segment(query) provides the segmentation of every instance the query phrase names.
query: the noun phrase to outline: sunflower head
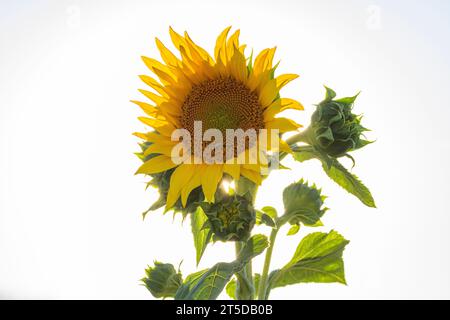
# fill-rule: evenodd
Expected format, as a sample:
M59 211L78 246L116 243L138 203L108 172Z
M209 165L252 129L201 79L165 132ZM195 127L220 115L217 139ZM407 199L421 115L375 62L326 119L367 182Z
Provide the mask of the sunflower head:
M326 88L327 93L325 99L317 107L311 118L311 126L307 129L309 142L318 149L333 157L340 157L345 155L349 152L360 148L371 142L363 139L362 134L368 130L360 124L362 116L352 113L352 108L357 95L339 99L334 99L336 95L333 90Z
M276 64L274 62L275 48L264 49L254 58L245 54L246 45L239 43L239 30L230 35L230 28L226 28L217 38L213 54L209 54L206 50L196 44L186 32L182 36L170 28L170 37L178 54L173 53L157 38L156 43L161 55L161 61L143 56L143 61L153 74L139 76L151 90L140 90L150 102L133 101L147 114L139 119L152 130L134 134L148 143L141 157L145 161L136 173L151 175L160 190L167 210L177 206L187 207L191 193L198 189L205 201L213 202L217 187L225 174L229 175L235 180L244 177L259 185L262 179L261 174L268 164L266 152L279 151L290 152L290 148L282 139L281 134L299 129L300 125L290 119L278 116L279 113L287 109L303 110L302 105L293 99L282 97L280 90L288 83L298 77L294 74L283 74L275 77ZM191 138L187 144L183 140L183 145L189 148L178 149L181 140L174 138L174 132L181 131ZM235 142L235 136L226 135L230 132L243 132L245 140L240 149ZM264 150L258 149L254 158L250 157L254 149L262 145L266 146ZM208 136L210 129L216 130L214 137ZM174 155L181 156L182 161L174 161ZM210 157L214 161L205 161L206 156Z
M251 202L248 197L236 195L225 195L212 204L204 202L201 206L206 215L213 234L213 239L223 241L246 241L255 223L256 218L256 214Z

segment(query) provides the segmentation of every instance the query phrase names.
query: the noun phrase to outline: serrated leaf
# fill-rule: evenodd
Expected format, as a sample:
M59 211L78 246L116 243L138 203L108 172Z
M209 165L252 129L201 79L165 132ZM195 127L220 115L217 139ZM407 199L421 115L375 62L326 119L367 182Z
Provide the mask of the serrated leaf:
M376 207L375 202L368 188L361 182L357 176L351 173L341 164L335 159L332 159L332 164L328 169L326 165L323 165L323 169L329 177L344 189L355 196L363 203L367 206L375 208Z
M197 265L198 265L205 250L207 246L211 239L212 232L207 223L207 217L200 206L199 206L195 212L191 214L191 224L192 232L194 240L194 244L196 252L196 261Z
M316 158L322 162L322 167L325 172L331 179L345 190L356 197L364 204L370 207L376 207L375 202L368 188L361 182L357 176L349 172L338 160L316 150L311 148L295 151L293 155L294 159L301 162Z
M350 242L335 231L327 233L318 232L309 234L301 240L290 262L286 264L283 268L272 272L269 278L269 283L271 289L288 285L307 282L324 283L330 283L334 282L346 284L342 255L345 247Z
M300 225L297 224L292 226L291 227L288 232L287 235L293 235L297 234L300 229Z

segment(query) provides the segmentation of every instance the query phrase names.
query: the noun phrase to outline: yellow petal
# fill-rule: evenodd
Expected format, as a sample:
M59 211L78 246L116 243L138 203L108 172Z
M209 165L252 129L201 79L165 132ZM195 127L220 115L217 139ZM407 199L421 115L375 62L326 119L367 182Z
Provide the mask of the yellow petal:
M283 140L281 139L279 139L279 150L287 153L291 153L293 152L289 145Z
M220 58L225 66L227 61L226 43L226 39L230 29L231 29L231 25L230 27L225 28L218 37L216 41L215 50L214 49L216 63Z
M165 98L154 93L146 90L140 89L139 88L139 92L140 92L146 96L148 98L154 102L158 105L162 103L167 101L166 98Z
M171 74L170 70L167 66L156 60L148 57L142 56L141 58L148 68L152 71L156 68L165 72L170 75Z
M274 53L275 55L276 48L272 48L268 49L265 49L262 51L260 53L255 59L255 62L253 68L253 72L257 75L269 70L272 68Z
M237 48L238 50L239 46L239 40L240 30L238 29L230 36L227 42L227 53L228 57L231 57L234 53L234 49Z
M207 61L208 62L212 62L212 59L208 52L204 49L196 44L191 38L187 32L184 33L184 38L186 39L186 43L196 51L199 53L203 60Z
M232 75L238 80L245 83L247 79L247 70L246 61L244 56L239 50L236 46L234 50L230 63L230 70Z
M144 117L138 117L139 120L145 124L153 128L160 133L168 137L171 137L172 133L176 128L173 125L166 121L158 120L160 119L155 119Z
M286 98L281 98L283 99L278 99L273 102L264 112L264 121L267 122L273 120L276 115L281 112L285 110L291 109L298 110L304 110L304 109L303 105L299 103L299 102L292 99Z
M191 52L193 51L197 53L199 58L199 61L205 61L210 62L213 60L212 59L206 50L205 50L199 46L192 40L187 32L185 32L185 37L186 43L188 47Z
M200 167L201 166L192 164L190 165L195 166L193 170L194 170L194 174L193 175L188 181L182 189L181 192L181 199L183 207L185 207L187 202L188 197L192 190L193 190L201 185L201 177L202 175L200 171Z
M168 97L168 95L164 89L164 88L158 81L151 77L146 75L141 75L139 76L142 81L155 90L160 94L163 96Z
M161 117L161 115L159 111L156 107L144 102L143 102L132 100L131 102L137 105L148 115L155 118ZM165 119L160 119L163 120Z
M259 172L257 172L250 170L242 168L241 169L241 175L252 181L258 185L260 185L262 181L262 178Z
M169 189L166 202L166 210L172 208L180 196L182 188L184 187L186 181L190 179L194 173L192 165L188 164L182 164L175 169L171 176L170 182Z
M244 163L243 165L242 163L242 168L246 170L248 170L260 173L261 169L261 165L257 163L248 164L250 163Z
M135 174L152 174L157 173L168 170L178 165L174 164L169 156L161 155L153 158L147 161L139 168Z
M217 164L209 165L206 166L201 179L203 192L207 201L214 202L214 195L218 184L223 174L223 165Z
M179 62L179 59L157 38L155 38L155 41L158 48L160 52L161 57L163 60L167 65L178 66Z
M167 101L162 103L158 106L160 110L173 116L179 117L181 114L181 105L177 103L171 101Z
M172 141L167 137L159 134L155 132L140 133L136 132L137 133L132 133L136 136L141 138L145 140L153 143L166 144L173 144L174 142Z
M260 94L259 100L262 106L262 107L266 107L270 105L278 95L278 92L275 79L271 79L273 80L270 80L264 85Z
M234 164L232 163L225 163L223 166L223 171L228 174L235 180L239 180L240 174L240 169L241 165L236 163L236 159L233 160Z
M282 74L276 78L276 83L278 90L279 90L286 85L291 81L299 77L298 75L294 74Z
M178 77L176 77L174 73L170 71L158 68L159 67L153 67L152 70L158 77L164 85L177 85L177 81Z
M161 143L154 143L147 148L144 153L144 157L145 156L152 154L160 154L165 155L171 157L171 154L173 147L178 143L176 142L169 141L171 142L171 144L167 143L159 144Z
M284 118L276 118L272 120L267 122L266 123L265 127L268 129L278 129L281 133L290 131L294 131L301 127L301 125L290 119Z
M293 99L287 98L282 98L281 101L281 111L288 110L286 109L304 110L304 109L303 105L299 102Z
M171 28L173 27L169 27L169 31L171 39L174 45L178 50L180 46L185 45L185 39L180 35Z
M132 134L135 135L135 136L140 138L144 140L147 140L147 135L145 133L135 132Z

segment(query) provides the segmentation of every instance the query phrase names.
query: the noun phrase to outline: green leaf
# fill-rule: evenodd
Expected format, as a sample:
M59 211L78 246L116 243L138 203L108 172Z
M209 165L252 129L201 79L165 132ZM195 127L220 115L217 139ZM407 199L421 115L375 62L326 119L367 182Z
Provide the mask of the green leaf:
M318 151L313 148L307 148L295 151L293 155L295 160L302 162L315 158L320 160L324 171L331 179L345 190L359 199L364 205L376 208L375 202L368 188L361 182L357 176L349 172L336 158L330 157L325 154Z
M318 232L309 234L301 240L291 261L281 269L273 271L269 278L269 285L271 289L288 285L307 282L324 283L330 283L334 282L346 284L344 269L344 264L342 256L345 246L350 242L335 231L327 233Z
M274 207L268 206L266 206L261 209L261 210L267 214L270 218L275 219L277 218L278 214L277 215L277 211Z
M296 224L292 226L291 227L288 232L287 235L293 235L297 234L300 229L300 225Z
M190 282L186 282L180 287L175 296L175 300L213 300L217 298L224 288L226 284L230 279L234 273L237 267L236 263L226 263L222 262L215 265L202 274L197 274Z
M323 164L323 168L327 175L340 186L348 192L355 196L363 203L367 206L375 208L376 206L375 202L368 188L361 182L357 176L351 173L341 164L336 159L332 159L332 163L331 167L327 168L327 166Z
M255 210L256 214L256 218L255 223L258 225L264 224L272 228L276 226L275 223L271 217L262 211L258 210Z
M203 211L200 205L195 212L191 216L191 224L194 241L194 245L196 250L196 261L197 265L198 265L205 250L208 243L210 242L212 233L211 230L206 222L208 220L206 215Z
M236 288L237 284L235 279L233 279L226 285L226 289L225 289L228 296L234 300L236 300Z
M261 222L273 228L276 226L275 222L273 221L271 217L266 214L262 214L261 218Z
M226 288L226 292L231 299L236 300L236 285L237 287L236 279L233 279L227 284ZM260 277L262 276L258 273L257 273L253 275L254 283L254 288L255 292L258 292Z
M175 296L175 299L180 300L211 300L216 299L223 290L234 274L240 272L251 259L257 255L263 252L268 245L267 237L263 235L256 235L249 239L236 260L230 263L219 262L211 268L194 273L187 277L185 281L179 288Z
M249 239L239 254L237 259L236 262L238 262L244 265L246 264L252 259L256 256L262 253L268 246L269 245L268 240L266 236L261 234L256 234Z

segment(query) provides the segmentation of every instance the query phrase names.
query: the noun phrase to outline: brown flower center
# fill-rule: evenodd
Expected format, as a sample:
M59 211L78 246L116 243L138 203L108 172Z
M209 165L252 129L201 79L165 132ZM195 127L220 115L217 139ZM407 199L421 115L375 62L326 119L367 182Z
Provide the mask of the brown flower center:
M262 108L258 100L258 95L241 82L229 77L230 78L219 78L205 81L193 87L183 104L181 121L182 127L188 130L193 134L194 130L194 121L202 121L202 127L203 131L210 129L219 129L225 137L225 129L240 129L244 130L253 129L257 130L264 127Z

